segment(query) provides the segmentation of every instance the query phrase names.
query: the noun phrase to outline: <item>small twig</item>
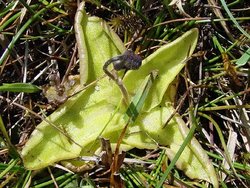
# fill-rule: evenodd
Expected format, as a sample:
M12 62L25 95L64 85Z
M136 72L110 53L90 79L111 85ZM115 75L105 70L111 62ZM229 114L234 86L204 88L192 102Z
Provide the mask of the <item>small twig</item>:
M48 169L48 170L51 178L54 184L55 188L59 188L59 187L53 174L49 166Z
M228 37L229 37L230 40L235 41L235 40L232 35L230 31L227 26L226 22L222 20L221 22L220 20L220 23ZM215 15L220 18L222 19L224 18L223 15L219 9L213 9ZM209 5L216 7L217 6L217 2L214 0L208 0Z
M77 46L75 43L75 45L72 56L70 60L70 62L68 66L64 76L63 77L62 81L61 82L60 84L62 87L68 77L69 74L71 70L72 65L74 61L75 56L77 51L76 48L77 50Z
M192 87L190 87L181 98L181 100L180 100L178 105L175 109L171 114L165 123L163 127L163 130L165 128L177 112L179 111L183 104L186 98L189 93L189 92Z

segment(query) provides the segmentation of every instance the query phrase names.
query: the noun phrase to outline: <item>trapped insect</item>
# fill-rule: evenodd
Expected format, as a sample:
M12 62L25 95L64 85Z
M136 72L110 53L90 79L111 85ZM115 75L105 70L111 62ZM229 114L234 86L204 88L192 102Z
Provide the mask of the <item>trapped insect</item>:
M114 57L105 62L103 69L106 74L110 76L111 73L107 69L110 64L112 63L114 68L116 71L123 70L137 70L141 66L142 60L140 56L135 54L130 50L127 50L122 54ZM111 78L113 76L112 74Z
M103 68L104 72L113 80L116 82L120 89L123 95L124 101L128 106L129 102L129 96L125 86L123 84L121 78L120 79L116 72L113 73L108 70L108 66L111 64L113 64L113 66L116 71L123 70L138 70L142 63L142 60L140 56L133 53L133 51L129 50L127 50L122 54L114 57L105 62Z

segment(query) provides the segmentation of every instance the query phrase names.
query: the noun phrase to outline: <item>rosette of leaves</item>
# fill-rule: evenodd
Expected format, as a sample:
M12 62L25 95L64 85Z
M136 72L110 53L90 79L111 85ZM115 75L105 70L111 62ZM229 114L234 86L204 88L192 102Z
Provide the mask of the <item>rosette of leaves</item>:
M104 73L102 69L104 62L111 58L124 52L125 48L123 44L116 34L111 30L103 20L97 17L88 16L84 10L84 4L81 4L77 12L75 25L80 63L80 68L81 84L87 86L84 90L69 99L44 121L39 124L32 134L22 151L22 156L25 168L34 170L46 167L55 163L76 158L80 156L89 156L96 154L100 151L100 146L99 137L103 137L109 140L114 148L120 134L129 119L126 118L127 107L123 102L123 97L119 88L115 82L107 77L103 77ZM148 82L149 76L152 71L157 71L157 76L152 85L144 101L141 109L137 117L129 126L120 146L120 150L128 150L133 148L150 149L156 149L159 145L166 146L166 154L168 158L172 159L182 144L189 130L184 122L177 113L166 126L164 126L170 115L175 111L171 104L176 88L170 85L180 71L184 66L186 60L194 50L198 39L198 29L192 29L181 36L171 43L164 45L152 54L142 61L142 65L139 70L128 71L123 80L124 86L126 87L131 99L144 91L145 86ZM194 137L184 150L176 164L178 168L184 171L186 175L192 178L206 180L218 188L218 184L214 169L206 153Z

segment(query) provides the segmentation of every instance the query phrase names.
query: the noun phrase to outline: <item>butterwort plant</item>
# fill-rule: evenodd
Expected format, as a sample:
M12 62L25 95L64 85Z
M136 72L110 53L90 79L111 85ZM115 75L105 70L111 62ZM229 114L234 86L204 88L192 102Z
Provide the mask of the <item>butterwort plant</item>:
M70 98L53 113L38 125L21 152L24 164L27 169L36 170L67 160L75 159L81 156L88 156L97 155L100 150L100 145L99 138L102 137L109 140L114 149L121 132L129 120L127 113L129 108L124 102L124 97L121 89L115 81L105 74L103 67L107 61L124 53L126 49L119 38L108 26L102 19L87 15L84 9L84 2L79 7L75 19L75 30L79 53L81 84L84 89L82 91ZM120 150L127 151L134 148L147 149L154 149L160 146L165 147L167 157L171 160L178 151L189 131L186 125L179 115L176 113L166 126L164 125L174 111L172 104L173 93L177 90L171 84L184 66L187 60L191 55L195 49L198 38L198 29L191 29L178 38L176 40L161 47L142 61L141 66L134 70L128 70L121 82L126 90L128 97L128 103L130 104L143 96L144 90L149 82L150 76L152 72L156 74L148 93L144 98L138 113L129 125L125 135L120 146ZM176 163L176 167L183 171L188 177L196 179L201 179L211 183L214 187L218 187L218 181L212 163L210 162L206 153L196 139L192 138L191 142L187 146L182 153ZM123 70L117 72L118 77L124 74Z

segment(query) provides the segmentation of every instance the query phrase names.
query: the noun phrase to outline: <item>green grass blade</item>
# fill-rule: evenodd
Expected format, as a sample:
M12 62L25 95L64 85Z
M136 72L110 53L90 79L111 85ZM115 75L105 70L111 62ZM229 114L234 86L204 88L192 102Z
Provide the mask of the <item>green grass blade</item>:
M17 13L10 18L6 21L0 26L0 31L1 33L4 29L6 27L11 23L17 19L21 14L21 12L19 12Z
M15 1L13 1L7 5L4 9L5 10L1 10L0 13L0 17L2 20L2 17L8 13L15 3Z
M224 156L231 169L232 169L236 176L237 176L237 174L232 162L230 158L230 157L227 147L224 137L219 125L218 125L216 121L207 115L200 112L198 112L199 115L207 119L212 123L215 128L217 132L223 148L224 150L225 156Z
M10 155L14 158L18 158L19 156L18 152L17 151L11 142L10 138L7 132L3 122L2 119L1 115L0 118L0 131L1 131L3 135L6 140L8 146L9 152Z
M2 179L4 175L6 175L19 161L19 159L14 159L16 160L11 160L8 165L6 169L3 170L0 174L0 179Z
M61 3L55 2L57 3L53 3L42 9L33 15L20 29L13 38L11 42L10 42L8 46L5 50L0 59L0 65L2 65L2 64L6 59L12 50L14 46L14 45L21 36L26 29L30 26L30 24L39 18L41 14L42 14L48 10L50 8L59 4Z
M0 87L0 91L17 92L31 93L35 93L41 91L41 90L38 86L28 83L5 83L1 86Z
M164 173L160 180L156 186L157 188L161 188L163 184L170 172L173 168L175 164L179 158L181 154L190 142L192 140L196 127L196 125L195 120L192 121L193 123L192 127L191 127L189 132L183 143L179 149L175 156L169 165L167 169Z
M250 47L236 62L237 65L242 66L244 65L249 61L250 57Z
M232 21L242 34L244 34L249 40L250 38L250 36L238 23L228 8L228 7L225 2L224 0L220 0L222 4L223 7Z
M155 79L157 75L157 71L152 71L146 80L145 86L143 83L143 89L139 89L132 101L127 110L126 114L130 117L131 117L132 121L135 121L139 114L142 108L146 98Z

